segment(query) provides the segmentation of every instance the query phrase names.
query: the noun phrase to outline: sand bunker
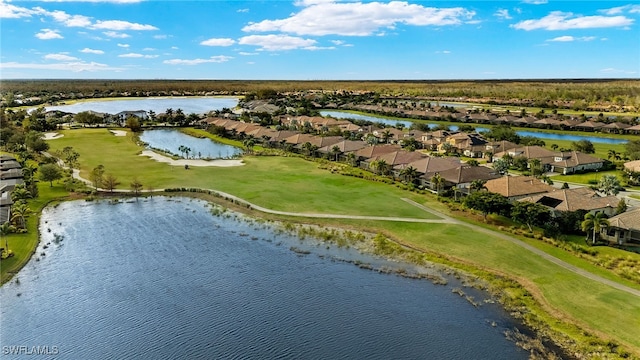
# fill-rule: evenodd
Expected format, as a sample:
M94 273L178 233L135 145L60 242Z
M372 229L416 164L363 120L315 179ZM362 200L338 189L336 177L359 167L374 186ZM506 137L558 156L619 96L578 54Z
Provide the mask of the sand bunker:
M51 140L60 138L64 136L64 135L54 132L48 132L44 134L43 139L46 140Z
M175 160L165 156L159 154L149 150L144 150L141 154L141 156L146 156L152 159L160 162L167 163L173 166L182 166L186 165L196 167L205 167L210 166L225 167L240 166L244 165L241 159L230 159L208 160L186 159Z
M126 136L127 132L122 130L110 130L111 133L113 133L113 135L118 136Z

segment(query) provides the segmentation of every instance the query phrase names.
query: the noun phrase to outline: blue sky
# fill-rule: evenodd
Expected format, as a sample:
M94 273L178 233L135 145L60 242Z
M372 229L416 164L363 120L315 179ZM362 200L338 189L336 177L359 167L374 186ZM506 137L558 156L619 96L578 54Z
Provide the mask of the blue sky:
M495 1L341 1L334 0L218 1L86 0L14 1L0 0L0 79L31 78L144 79L221 79L328 80L588 78L640 78L640 5L633 1L555 1L551 0Z

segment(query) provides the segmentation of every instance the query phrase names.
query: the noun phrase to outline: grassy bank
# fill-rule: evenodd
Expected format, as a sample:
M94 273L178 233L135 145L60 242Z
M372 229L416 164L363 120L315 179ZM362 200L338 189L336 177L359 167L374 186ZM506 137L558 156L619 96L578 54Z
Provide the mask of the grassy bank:
M216 189L236 195L261 206L278 210L296 212L434 218L430 214L399 199L407 197L443 211L445 207L431 197L403 191L393 186L335 174L319 169L317 164L297 158L275 157L246 157L246 166L230 168L194 168L187 170L158 163L145 157L136 156L142 150L127 137L115 137L104 129L84 129L64 132L65 137L48 142L54 150L72 145L80 154L81 174L86 177L90 169L100 164L120 179L122 188L128 188L132 177L137 176L145 186L152 184L154 188L191 187ZM457 263L505 275L518 281L540 305L539 310L523 310L540 312L539 316L560 332L570 335L574 341L584 341L589 338L583 333L594 333L608 340L620 342L640 355L640 301L633 295L587 279L550 262L509 241L480 232L465 226L446 224L422 224L353 220L312 220L322 224L337 225L383 233L398 242L430 254L440 254ZM583 269L615 279L615 275L578 259L571 259L571 263ZM570 255L558 253L558 249L541 246L544 251L569 259ZM110 157L104 157L102 152L95 149L108 149Z
M6 239L9 247L13 252L14 256L0 262L0 284L4 284L28 262L36 247L39 240L38 225L41 212L44 207L52 202L66 199L69 195L62 185L54 183L54 187L50 187L48 183L38 183L39 194L38 198L29 200L28 204L34 214L28 218L26 224L27 232L19 234L9 234ZM4 248L4 237L1 244Z

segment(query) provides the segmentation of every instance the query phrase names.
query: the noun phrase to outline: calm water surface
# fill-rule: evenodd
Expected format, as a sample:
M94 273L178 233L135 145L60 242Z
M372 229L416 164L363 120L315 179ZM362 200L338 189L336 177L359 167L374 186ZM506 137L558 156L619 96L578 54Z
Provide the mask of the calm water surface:
M594 143L617 144L623 144L628 141L624 139L606 138L593 136L575 135L563 133L539 132L517 130L516 133L521 136L531 136L547 140L566 140L571 141L588 140ZM323 116L329 116L335 118L354 119L370 121L376 123L382 123L388 125L394 126L397 124L402 124L407 128L412 125L412 121L397 120L388 118L363 115L340 111L322 111L319 113ZM483 127L476 127L474 126L477 132L489 131L489 128ZM455 132L459 128L454 125L450 125L449 128ZM437 126L437 121L429 126L433 128ZM475 124L469 124L473 126Z
M0 288L1 314L0 343L4 346L56 346L62 359L146 358L151 359L185 358L324 359L333 358L394 359L526 359L528 354L504 338L503 331L513 326L512 321L495 305L488 304L476 308L444 286L363 269L335 258L341 256L352 256L313 242L304 242L256 223L212 215L204 202L181 198L155 197L151 199L121 203L73 201L44 210L40 226L43 240L34 257L14 280ZM301 255L289 250L292 245L309 248L311 254ZM55 234L65 237L60 244L53 244Z
M98 100L86 101L68 105L50 106L46 106L46 110L58 110L71 113L77 113L90 110L104 113L115 114L123 111L152 110L157 114L164 113L168 108L172 108L173 110L182 109L185 114L195 113L198 114L205 114L210 111L221 110L224 108L234 108L238 103L239 98L233 97L154 97L150 98L136 98L112 100Z
M230 145L219 143L207 138L197 138L183 133L177 130L167 129L158 129L154 130L144 130L140 136L140 140L148 144L150 147L164 150L177 155L187 156L179 151L180 146L185 146L191 149L189 153L189 157L207 158L211 159L220 158L230 158L242 153L242 149Z

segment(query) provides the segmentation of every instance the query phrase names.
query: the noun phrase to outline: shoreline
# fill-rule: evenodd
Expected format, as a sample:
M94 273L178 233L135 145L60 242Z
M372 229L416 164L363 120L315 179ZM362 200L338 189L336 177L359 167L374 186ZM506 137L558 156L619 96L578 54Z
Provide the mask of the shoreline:
M529 292L523 284L506 274L490 269L486 269L446 255L413 248L395 239L382 234L391 252L375 254L391 260L405 263L412 266L426 266L434 264L442 269L450 269L457 279L461 273L468 279L472 279L470 287L486 293L497 301L502 309L510 313L513 320L529 330L536 337L529 337L525 334L513 333L504 336L514 336L513 341L529 350L535 345L543 344L545 350L555 349L568 358L573 354L588 356L592 351L579 347L584 345L595 346L607 344L606 335L598 336L593 334L601 334L596 330L592 333L583 332L587 339L579 343L573 338L558 330L553 329L548 321L559 322L573 328L581 328L563 313L557 318L556 310L552 308L537 294ZM142 193L141 197L156 195L170 197L179 196L198 199L215 204L253 219L259 219L284 224L284 228L291 227L290 231L297 231L312 226L318 228L328 228L324 221L328 219L296 218L270 213L266 213L218 193L204 192L156 190L158 191ZM37 240L31 255L35 253L41 241L39 230L42 211L52 203L73 200L89 199L86 194L79 197L66 197L53 199L39 209L37 216ZM99 192L98 197L102 199L132 199L131 192L124 191L115 193ZM341 230L367 234L372 233L358 226L347 226L340 224L332 226ZM11 281L33 257L29 257L1 286ZM366 269L367 265L353 262L353 264ZM423 277L425 279L437 284L432 277ZM551 318L538 318L542 314ZM469 300L470 304L475 306L473 300ZM464 297L464 293L455 292ZM618 355L615 351L609 355Z
M526 318L520 314L519 309L507 306L501 299L501 289L495 289L489 279L468 271L462 267L451 266L456 262L448 258L449 263L435 261L426 257L420 262L408 259L409 253L387 253L378 250L376 242L381 237L384 242L404 249L412 253L423 253L406 246L380 233L376 234L362 230L356 230L340 226L330 227L289 219L285 219L281 216L242 206L235 201L218 194L209 194L193 192L174 192L159 191L152 193L145 193L141 197L157 196L168 198L185 198L203 201L212 206L211 216L231 216L239 221L266 223L276 235L281 232L300 239L300 244L289 247L290 251L301 256L315 254L326 260L342 262L356 266L364 270L373 271L383 275L392 275L419 281L428 281L435 285L445 286L468 302L468 306L478 307L494 305L508 317L512 323L504 332L504 337L517 347L529 351L539 358L554 358L559 355L563 358L570 358L570 353L544 331L527 323ZM39 210L37 223L38 235L34 250L29 258L14 275L0 286L4 286L17 276L22 268L30 262L42 243L40 228L40 217L45 208L57 202L78 201L94 201L85 196L52 200ZM133 202L131 192L112 193L100 192L95 199L99 201ZM356 254L378 260L371 263L361 261L355 254L352 257L328 254L342 248L353 248ZM317 244L322 244L322 250L328 253L324 255L317 251ZM484 295L480 299L473 298L480 293ZM384 266L385 261L391 263Z

